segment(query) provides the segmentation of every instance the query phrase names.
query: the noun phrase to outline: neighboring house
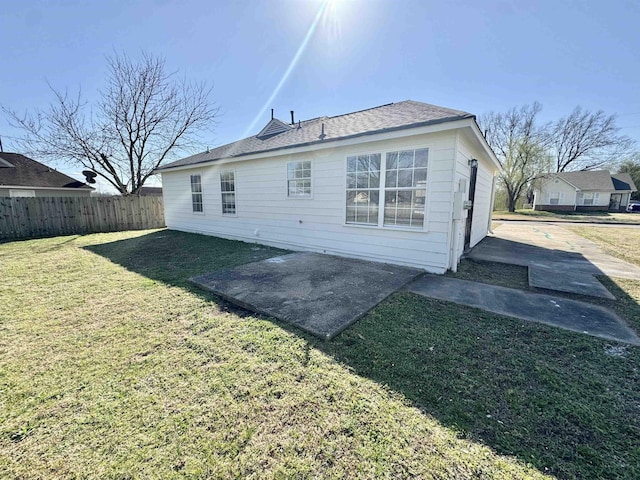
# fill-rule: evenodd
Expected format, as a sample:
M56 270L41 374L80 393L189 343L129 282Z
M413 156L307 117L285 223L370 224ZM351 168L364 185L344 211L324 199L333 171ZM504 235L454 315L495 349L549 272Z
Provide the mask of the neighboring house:
M79 196L89 196L93 188L41 163L20 154L0 152L0 197L56 197Z
M564 172L553 174L546 174L540 186L534 193L534 210L561 211L625 211L632 192L636 191L636 186L628 173L610 174L607 170L593 171Z
M144 186L140 188L139 193L140 196L157 196L161 197L163 195L162 191L162 187L148 187Z
M480 131L472 114L413 101L406 101L332 117L322 117L295 123L289 124L273 117L257 135L174 162L158 169L162 176L166 224L171 229L201 233L297 250L311 251L417 267L436 273L455 270L463 251L477 244L490 230L495 175L499 170L498 161ZM475 196L473 208L465 201Z

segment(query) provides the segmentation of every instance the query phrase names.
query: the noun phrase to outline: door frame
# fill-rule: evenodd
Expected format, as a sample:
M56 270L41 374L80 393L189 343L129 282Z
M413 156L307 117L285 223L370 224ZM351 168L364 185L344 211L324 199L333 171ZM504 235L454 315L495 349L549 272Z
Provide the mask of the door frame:
M478 165L478 160L473 158L469 160L470 171L469 184L469 194L468 199L470 202L470 208L468 209L465 228L464 252L470 248L472 227L473 223L473 214L477 179Z

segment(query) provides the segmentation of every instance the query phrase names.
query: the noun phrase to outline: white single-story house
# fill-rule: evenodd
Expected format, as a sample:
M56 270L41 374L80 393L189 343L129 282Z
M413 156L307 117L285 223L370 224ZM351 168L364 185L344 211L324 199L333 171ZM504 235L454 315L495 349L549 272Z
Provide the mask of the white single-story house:
M296 122L286 123L273 117L257 135L161 166L166 225L171 229L200 233L302 251L310 251L421 268L436 273L455 270L462 254L485 237L490 229L496 174L501 167L479 128L473 114L413 101L403 101L351 113Z
M0 197L59 197L82 196L88 197L94 189L88 185L35 160L17 153L0 152Z
M558 211L625 211L630 199L631 194L636 190L636 186L628 173L611 174L605 170L598 171L580 171L545 174L540 185L534 192L534 201L533 208L537 210Z

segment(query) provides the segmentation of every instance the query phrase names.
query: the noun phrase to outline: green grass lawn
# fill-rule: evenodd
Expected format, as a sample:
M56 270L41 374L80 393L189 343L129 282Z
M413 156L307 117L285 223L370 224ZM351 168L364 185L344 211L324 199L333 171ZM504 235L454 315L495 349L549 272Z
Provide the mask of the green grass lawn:
M640 215L635 213L591 212L559 212L537 211L529 209L520 209L515 212L499 211L493 212L493 220L520 220L524 221L528 220L543 221L556 221L582 223L613 223L640 224Z
M600 228L591 226L587 227L572 226L571 230L580 235L598 244L603 250L609 254L640 266L640 228L610 228L612 227Z
M0 473L9 478L539 478L546 475L564 478L640 478L640 350L553 328L510 319L405 293L395 294L330 343L320 341L292 327L239 310L187 284L189 276L282 254L275 249L196 235L161 230L63 237L0 244L0 457ZM636 284L611 284L615 294L636 307L640 294ZM467 276L490 266L465 265ZM511 285L522 274L513 270Z

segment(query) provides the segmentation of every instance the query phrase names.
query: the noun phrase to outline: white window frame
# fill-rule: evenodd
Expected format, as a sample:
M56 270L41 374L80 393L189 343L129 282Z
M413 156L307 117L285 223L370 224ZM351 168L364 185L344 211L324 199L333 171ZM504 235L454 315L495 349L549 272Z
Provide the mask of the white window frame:
M226 217L237 217L238 213L237 198L237 177L235 169L224 169L219 172L220 197L221 201L221 214ZM233 191L222 191L222 176L230 173L233 175L233 183L234 187ZM233 193L234 197L234 212L224 212L224 195Z
M351 226L374 227L378 227L380 220L380 201L382 169L382 154L379 152L374 152L362 153L360 152L356 154L346 156L345 171L345 185L344 208L344 216L343 220L344 224ZM349 195L350 191L359 191L364 192L378 192L378 210L376 214L376 223L367 223L347 222L347 208L346 201ZM380 156L378 187L357 187L357 169L353 172L349 172L349 158L356 158L356 163L358 162L357 158L360 156L365 156L369 157L373 155ZM356 174L356 187L349 187L349 174Z
M596 205L599 200L599 192L583 192L582 195L581 201L582 206L592 206ZM588 199L590 203L585 203ZM588 196L590 198L585 198Z
M396 228L401 227L409 229L422 230L424 229L426 218L426 202L428 175L429 157L430 152L429 148L426 147L422 148L404 148L387 152L385 156L385 168L384 172L385 176L384 183L383 208L385 212L383 212L383 226L387 228ZM388 154L397 153L398 157L396 161L399 162L400 158L399 153L405 151L413 151L414 159L414 164L411 168L412 176L412 180L414 177L416 168L415 165L415 152L418 150L427 150L427 162L426 167L418 167L418 168L427 170L425 181L424 188L415 186L407 187L402 187L398 186L394 187L387 187L386 182L386 178L388 170L386 162ZM387 192L393 191L402 192L416 192L423 189L425 193L425 206L423 209L422 225L420 226L391 224L387 225L384 224L384 213L386 213L386 203ZM401 169L398 162L395 170L399 176L400 170L409 170L406 168ZM397 220L397 206L396 208L396 222ZM410 218L410 220L413 216L413 211ZM416 210L411 208L410 208L410 210ZM397 182L399 184L399 178Z
M394 230L412 232L428 232L430 204L431 203L432 179L432 161L433 145L429 143L422 143L418 144L408 144L402 145L392 148L383 148L371 150L360 150L351 152L344 156L344 182L342 204L342 225L347 227L358 228L373 229ZM387 153L397 152L407 150L416 150L419 149L428 149L427 166L427 174L424 213L424 222L422 227L400 226L384 225L384 205L386 186L386 165ZM380 177L380 185L378 189L380 193L378 209L378 225L368 224L347 223L346 219L347 181L348 165L347 158L360 155L370 155L373 154L381 154Z
M296 160L287 162L286 167L286 197L292 199L312 199L314 190L313 185L313 162L308 159L303 160ZM289 185L291 181L309 180L309 187L310 191L309 194L292 194L291 195ZM309 163L309 177L294 178L290 178L289 174L290 172L290 166L294 164L294 171L296 164L301 164L303 163Z
M548 193L548 205L562 205L563 197L563 192L555 191L553 191ZM555 194L556 196L557 194L557 199L553 198ZM553 203L553 200L556 200L556 203Z
M189 182L190 189L191 208L192 207L191 213L198 215L204 215L204 199L203 176L201 172L195 173L190 173L190 184ZM194 210L194 198L193 198L196 193L200 195L201 199L200 203L201 209L200 211ZM193 177L199 177L200 188L200 192L193 192Z

